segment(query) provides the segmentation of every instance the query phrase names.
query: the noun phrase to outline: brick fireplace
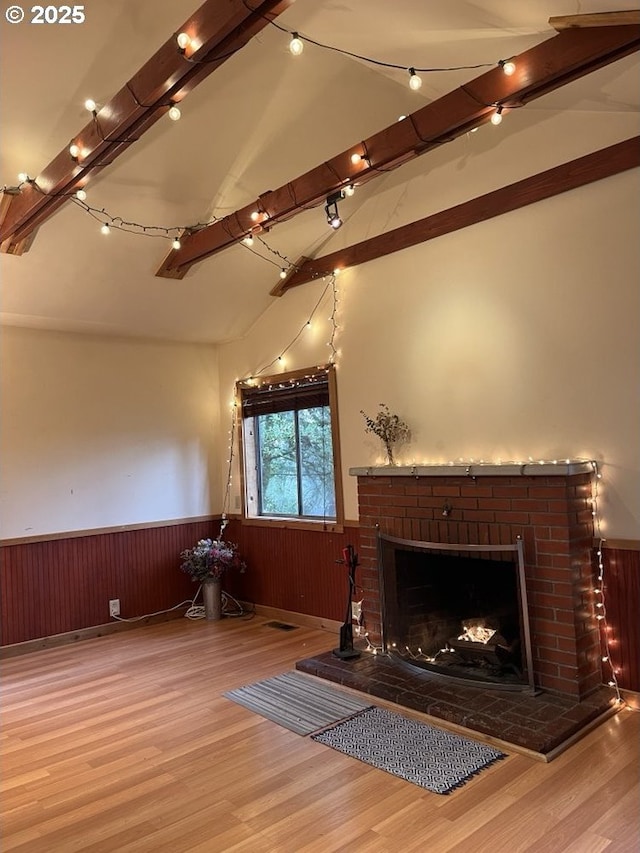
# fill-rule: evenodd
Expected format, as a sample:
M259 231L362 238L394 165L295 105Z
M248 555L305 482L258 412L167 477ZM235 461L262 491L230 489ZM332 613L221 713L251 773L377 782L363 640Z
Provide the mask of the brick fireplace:
M580 701L602 685L599 630L594 592L592 490L593 467L589 462L567 462L559 464L431 466L351 469L350 473L358 478L360 533L360 563L358 584L363 590L363 610L366 629L374 645L382 641L382 624L378 533L419 542L474 545L513 545L520 536L523 543L525 580L531 641L532 680L538 688Z

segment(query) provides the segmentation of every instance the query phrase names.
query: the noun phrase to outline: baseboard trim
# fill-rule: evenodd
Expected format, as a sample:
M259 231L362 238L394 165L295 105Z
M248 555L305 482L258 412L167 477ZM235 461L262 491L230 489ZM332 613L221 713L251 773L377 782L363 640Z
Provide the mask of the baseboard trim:
M184 617L184 612L189 605L187 603L183 608L152 616L147 616L134 622L122 621L116 621L50 636L30 640L0 647L0 660L7 659L45 649L54 648L87 640L111 635L125 631Z

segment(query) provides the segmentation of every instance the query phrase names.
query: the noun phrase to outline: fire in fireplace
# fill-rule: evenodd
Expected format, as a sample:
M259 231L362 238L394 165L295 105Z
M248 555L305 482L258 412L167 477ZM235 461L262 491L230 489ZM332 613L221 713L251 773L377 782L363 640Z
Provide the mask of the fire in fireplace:
M521 540L512 546L487 546L420 542L379 535L379 565L381 573L383 643L385 650L403 663L468 682L514 690L534 690L529 624Z

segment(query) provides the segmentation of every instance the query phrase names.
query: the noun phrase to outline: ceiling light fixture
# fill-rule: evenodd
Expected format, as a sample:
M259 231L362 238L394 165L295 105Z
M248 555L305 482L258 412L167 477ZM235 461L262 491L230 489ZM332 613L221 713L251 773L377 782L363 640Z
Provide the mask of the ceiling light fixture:
M422 84L422 78L416 74L415 68L408 68L409 76L409 86L413 91L417 91L421 88Z
M328 224L335 230L341 227L343 223L338 211L337 202L345 197L342 190L341 190L326 197L325 212Z
M289 50L293 56L297 56L301 55L304 49L304 44L297 32L293 32L291 40L289 44Z

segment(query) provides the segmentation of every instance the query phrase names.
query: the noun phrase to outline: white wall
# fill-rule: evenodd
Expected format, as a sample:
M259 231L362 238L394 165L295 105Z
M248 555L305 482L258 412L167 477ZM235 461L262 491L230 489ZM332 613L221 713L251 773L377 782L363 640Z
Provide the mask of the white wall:
M2 331L0 452L3 460L0 502L2 539L192 517L220 511L220 471L218 443L219 390L215 347L116 339L5 327Z
M639 208L640 172L636 169L347 271L340 275L338 391L346 517L357 519L356 485L347 468L382 462L379 444L365 433L361 409L373 415L382 401L409 422L414 439L400 454L399 462L445 462L458 459L513 460L569 458L594 458L602 464L601 505L604 536L640 539L640 387ZM300 287L276 301L245 339L220 349L221 392L226 403L235 378L253 373L276 357L298 333L324 286L318 282ZM319 313L323 325L301 338L288 355L288 370L327 360L329 293ZM382 230L376 220L384 214L377 201L369 221L343 238L345 245ZM419 203L410 206L408 197L417 187L404 190L402 221L420 218ZM533 172L544 165L538 151Z

